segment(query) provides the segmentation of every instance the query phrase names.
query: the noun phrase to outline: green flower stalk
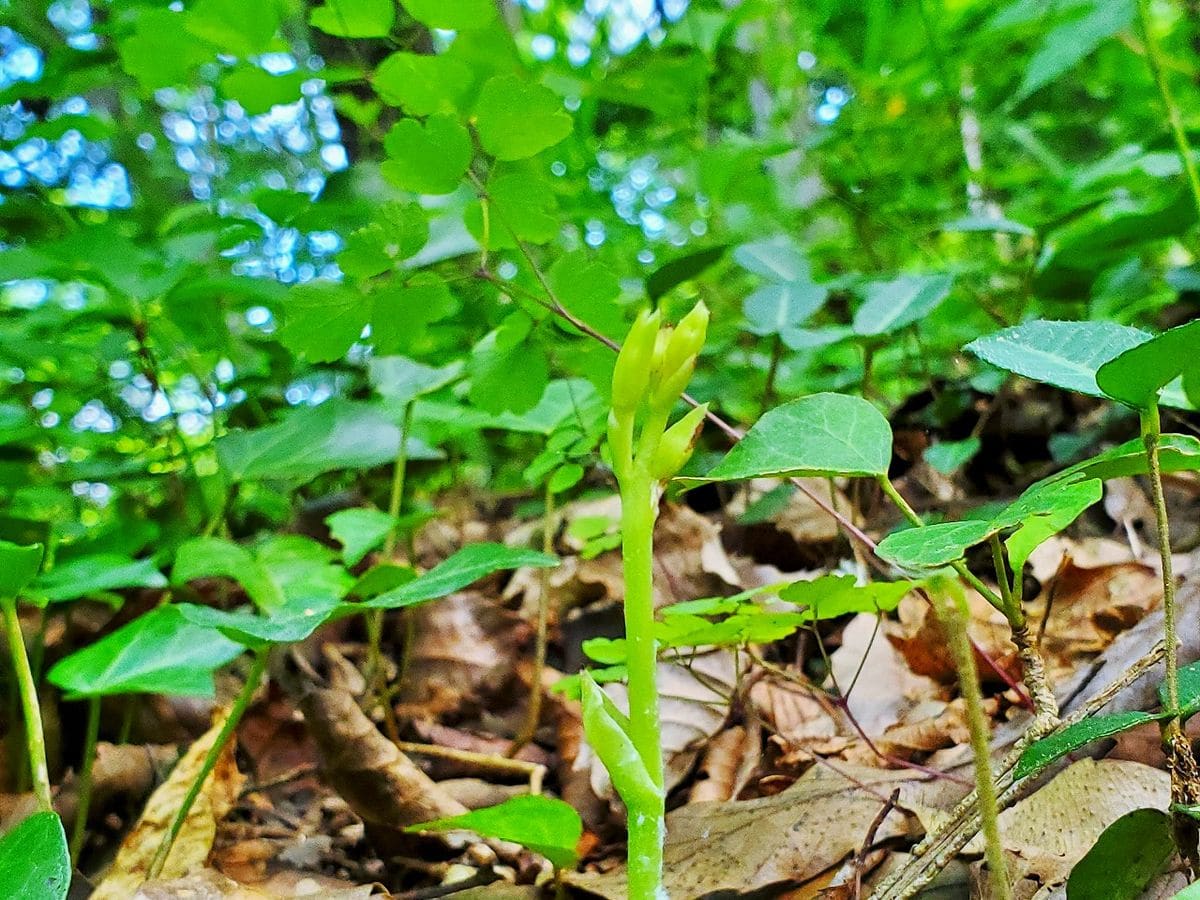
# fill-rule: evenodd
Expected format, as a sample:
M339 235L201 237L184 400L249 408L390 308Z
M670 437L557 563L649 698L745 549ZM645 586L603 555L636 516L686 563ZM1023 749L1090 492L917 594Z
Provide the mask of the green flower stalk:
M614 369L608 436L612 463L619 482L622 505L622 551L625 586L625 621L630 714L626 717L608 702L599 688L586 679L584 686L585 727L590 741L607 768L628 810L628 861L629 897L640 900L662 896L662 876L665 800L656 676L657 660L652 579L653 559L653 530L663 483L673 477L690 457L707 410L701 405L670 426L670 415L690 380L707 330L708 310L701 302L673 329L662 327L659 312L643 312L633 324Z

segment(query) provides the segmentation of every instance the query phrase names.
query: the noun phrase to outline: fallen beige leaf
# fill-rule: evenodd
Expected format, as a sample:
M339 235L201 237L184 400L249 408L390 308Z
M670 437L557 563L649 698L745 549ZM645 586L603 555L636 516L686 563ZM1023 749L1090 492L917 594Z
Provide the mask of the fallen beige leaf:
M112 867L92 895L93 900L125 900L137 894L164 834L215 741L224 721L223 713L209 730L191 745L164 783L152 794L138 822L122 843ZM237 770L232 740L224 749L185 821L163 868L163 877L168 880L184 876L203 868L210 853L218 825L234 806L245 779Z

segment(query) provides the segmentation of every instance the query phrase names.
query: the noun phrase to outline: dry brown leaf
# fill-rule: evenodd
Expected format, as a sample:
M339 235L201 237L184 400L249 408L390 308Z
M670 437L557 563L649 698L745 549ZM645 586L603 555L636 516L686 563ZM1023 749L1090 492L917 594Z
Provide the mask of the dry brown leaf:
M1040 646L1046 661L1051 683L1055 683L1074 672L1081 663L1104 650L1117 635L1135 625L1160 604L1162 593L1161 580L1151 567L1132 562L1085 569L1068 560L1061 568L1056 577L1026 609L1030 623L1040 623L1046 615L1047 602L1053 597Z
M223 714L205 734L192 744L166 780L150 797L139 821L122 843L112 867L92 895L93 900L125 900L135 894L142 883L165 832L202 765L205 757L215 742L224 720ZM224 749L191 810L163 867L163 877L170 879L187 875L203 867L210 853L218 824L233 807L245 780L237 769L232 740Z
M858 851L874 819L882 811L893 789L912 779L911 773L847 766L816 765L788 790L774 796L750 801L699 803L686 806L668 815L664 881L671 897L692 898L720 891L745 894L775 885L799 884L816 877ZM624 871L601 874L568 875L568 883L613 900L627 897ZM893 810L878 829L877 842L908 832L904 814Z
M809 751L822 754L837 753L849 743L850 739L840 733L839 721L832 705L819 689L802 685L769 673L753 684L749 696L750 702L772 733L772 741L780 745L785 752Z
M218 900L293 900L297 898L319 898L323 900L367 900L373 892L373 885L354 886L335 879L317 875L287 872L280 873L261 884L251 887L243 885L210 868L185 877L144 883L132 896L135 900Z
M830 657L833 677L841 690L848 693L847 702L850 711L868 737L874 738L904 719L906 712L919 702L942 697L944 689L930 678L914 673L906 663L906 659L884 636L881 628L877 630L877 616L860 613L844 628L842 645Z
M1123 815L1139 808L1166 809L1170 802L1170 779L1166 772L1133 762L1084 758L1074 763L1033 794L1002 813L999 820L1002 841L1009 854L1010 877L1015 881L1034 881L1043 886L1052 886L1064 883L1075 864L1093 845L1107 827ZM963 852L969 854L983 853L982 837L976 836Z
M761 736L759 727L734 726L720 733L709 742L699 768L703 776L692 788L689 798L689 803L734 800L749 779L761 756Z
M770 527L789 536L798 544L826 543L837 539L839 535L838 524L828 513L802 491L797 490L792 493L783 509L770 519ZM750 505L771 491L779 487L779 481L772 479L755 479L747 484L746 490L739 492L726 507L727 514L733 517L740 517ZM846 510L850 504L845 495L839 490L830 498L831 488L828 480L820 478L801 478L801 482L814 493L823 498L831 499L836 508Z
M910 594L902 599L897 611L898 621L887 621L883 629L889 642L899 651L912 672L945 684L955 684L957 676L943 631L931 606L925 599L915 594ZM996 664L1015 677L1019 677L1015 646L1010 642L1008 625L1003 615L974 590L967 589L970 616L969 631L977 646ZM992 670L990 666L981 663L980 671L987 674Z

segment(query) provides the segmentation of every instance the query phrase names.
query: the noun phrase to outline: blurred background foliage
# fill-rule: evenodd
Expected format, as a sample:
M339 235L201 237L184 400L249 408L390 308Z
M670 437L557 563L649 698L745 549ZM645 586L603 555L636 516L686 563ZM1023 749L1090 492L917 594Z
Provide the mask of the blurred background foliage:
M1157 328L1192 317L1200 291L1194 197L1147 56L1137 0L520 0L302 0L12 1L0 3L0 421L0 536L19 540L52 529L59 555L157 552L200 530L248 534L292 521L298 510L344 490L386 506L391 466L404 439L417 499L460 485L518 497L589 490L595 476L612 352L547 308L559 304L599 334L618 339L647 297L673 318L701 297L713 311L713 328L693 393L741 424L778 402L818 390L857 391L945 439L945 466L960 466L979 446L965 413L1003 380L958 353L971 337L1030 317L1104 319ZM1200 3L1157 0L1144 8L1187 138L1198 126Z

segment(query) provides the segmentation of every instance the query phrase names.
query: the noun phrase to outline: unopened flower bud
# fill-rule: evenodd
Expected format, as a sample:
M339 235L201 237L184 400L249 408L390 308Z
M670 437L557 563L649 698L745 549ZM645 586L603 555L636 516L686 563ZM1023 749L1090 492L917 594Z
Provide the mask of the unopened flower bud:
M622 414L628 414L636 410L646 392L649 385L661 321L661 314L657 311L643 310L634 321L618 355L612 379L612 408Z
M664 433L652 459L650 466L650 474L656 479L665 481L679 472L691 457L697 439L703 426L704 419L708 411L708 404L701 404L690 411Z
M703 301L698 301L690 312L685 315L674 329L663 355L663 377L668 378L689 360L694 361L704 343L709 319L709 312Z

